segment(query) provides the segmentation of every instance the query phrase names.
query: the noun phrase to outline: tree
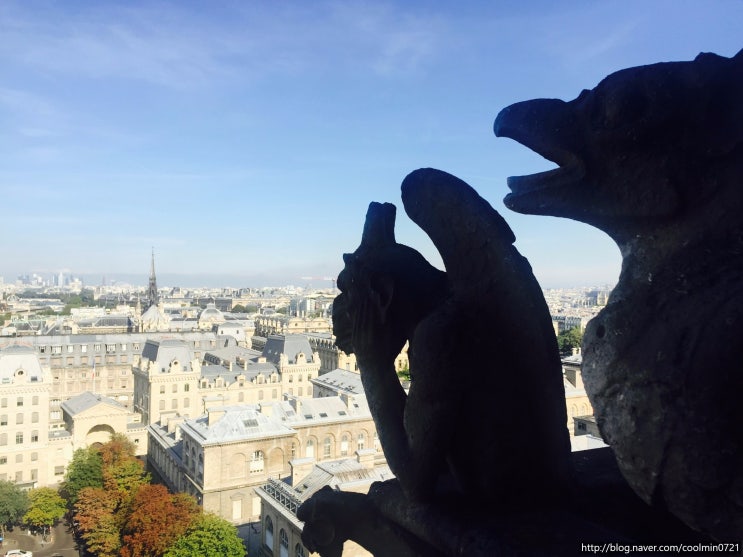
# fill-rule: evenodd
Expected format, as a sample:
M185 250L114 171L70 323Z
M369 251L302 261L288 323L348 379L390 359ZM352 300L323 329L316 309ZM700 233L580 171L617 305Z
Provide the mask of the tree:
M0 480L0 529L18 523L26 512L29 504L27 493L19 488L16 484L6 480Z
M200 514L201 510L193 497L186 494L171 494L165 486L157 484L142 485L132 499L130 512L126 524L121 552L121 557L159 557L180 537L181 537Z
M40 487L29 491L28 496L30 504L28 510L23 517L23 523L42 529L51 528L55 523L63 517L66 511L65 502L55 489L48 487Z
M106 489L119 491L123 495L131 497L141 485L149 483L151 477L144 469L144 464L135 455L136 448L134 444L122 434L113 434L110 441L100 447L99 451L102 462L102 469L103 485Z
M118 493L97 487L85 487L78 492L74 511L79 530L80 536L86 544L87 551L99 557L117 557L121 546L120 526L116 512L119 505Z
M75 505L79 491L86 487L103 487L103 478L102 461L101 456L98 450L90 448L76 450L70 463L67 468L66 474L60 490L60 495L67 501L68 509L72 510Z
M581 346L583 334L578 326L559 333L557 337L558 347L561 355L569 355L573 348L580 348Z
M206 557L243 557L247 554L242 541L238 536L236 528L226 520L211 514L204 514L192 524L183 536L179 537L173 545L164 553L164 557L191 557L195 555Z

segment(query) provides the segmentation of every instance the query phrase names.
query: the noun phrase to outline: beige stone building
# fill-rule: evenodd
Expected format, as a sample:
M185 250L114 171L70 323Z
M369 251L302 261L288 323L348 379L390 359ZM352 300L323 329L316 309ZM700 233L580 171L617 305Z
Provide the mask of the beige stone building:
M147 454L147 427L142 423L140 414L134 412L112 399L89 392L84 392L62 403L62 408L66 431L70 432L70 440L73 450L104 444L109 441L114 433L124 434L135 446L137 456L143 456Z
M265 337L272 335L300 334L319 333L332 333L332 325L329 319L324 317L291 317L278 314L256 316L254 321L255 329L255 335Z
M205 509L238 524L260 520L260 500L253 489L265 484L269 478L280 480L290 475L293 468L309 468L315 463L351 456L354 452L372 448L371 458L384 459L383 454L374 449L375 430L365 397L348 395L322 398L300 398L286 395L286 400L253 405L209 407L205 415L195 419L185 419L162 415L160 422L149 426L149 462L172 489L193 494Z
M303 523L297 519L296 514L298 507L320 489L326 486L336 490L360 493L367 493L372 482L390 480L393 476L386 464L378 465L374 456L374 451L370 449L359 450L352 458L315 464L309 471L302 468L293 471L291 482L285 482L272 479L254 491L261 500L261 534L260 557L284 556L301 557L316 555L303 546L301 538ZM366 557L372 554L354 542L348 541L344 544L343 553L344 557Z
M24 488L51 485L61 481L67 463L72 455L72 447L67 431L51 433L49 413L52 385L49 370L43 368L33 347L14 345L0 350L0 479L12 481Z

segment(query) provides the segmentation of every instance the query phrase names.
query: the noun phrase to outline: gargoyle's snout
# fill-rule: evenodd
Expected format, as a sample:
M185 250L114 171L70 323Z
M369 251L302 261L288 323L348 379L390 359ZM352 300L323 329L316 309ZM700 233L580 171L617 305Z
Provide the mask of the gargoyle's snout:
M573 105L557 99L538 99L517 103L503 109L498 115L493 126L496 136L510 137L552 162L558 165L556 169L526 176L513 176L508 179L508 185L512 192L505 200L506 206L519 212L539 214L552 214L544 212L546 191L573 186L580 182L585 174L585 165L576 153L580 153L582 140L577 134L576 117Z
M494 132L497 137L509 137L539 152L531 143L547 130L552 129L554 124L560 124L561 119L566 121L567 103L558 99L536 99L513 104L501 110L494 121ZM558 127L554 132L560 132Z

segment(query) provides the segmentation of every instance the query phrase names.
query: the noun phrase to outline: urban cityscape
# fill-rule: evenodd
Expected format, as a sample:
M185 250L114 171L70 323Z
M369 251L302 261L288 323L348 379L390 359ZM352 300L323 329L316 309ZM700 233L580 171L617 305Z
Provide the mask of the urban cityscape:
M331 309L337 291L334 278L305 276L306 281L328 281L323 287L289 286L250 288L183 288L158 284L154 250L148 276L143 272L141 285L107 284L87 285L71 273L29 274L1 283L0 398L2 409L0 480L27 490L65 486L71 464L81 450L103 446L119 433L131 442L135 455L158 482L174 493L188 493L205 510L233 524L248 550L258 553L271 547L273 554L309 555L301 540L301 524L294 515L299 505L324 485L361 492L374 481L392 477L378 440L354 356L344 353L333 342ZM577 332L579 340L562 347L566 406L573 450L603 447L580 376L579 335L590 318L607 303L608 287L544 290L558 339ZM409 382L407 355L405 349L394 362L404 387ZM345 549L348 555L366 554L359 546Z

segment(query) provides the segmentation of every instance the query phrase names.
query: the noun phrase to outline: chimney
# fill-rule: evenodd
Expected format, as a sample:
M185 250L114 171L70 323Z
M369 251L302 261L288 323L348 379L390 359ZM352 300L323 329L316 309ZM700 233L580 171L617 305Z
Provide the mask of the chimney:
M207 408L208 420L207 425L210 427L220 420L226 413L223 407L216 408Z

